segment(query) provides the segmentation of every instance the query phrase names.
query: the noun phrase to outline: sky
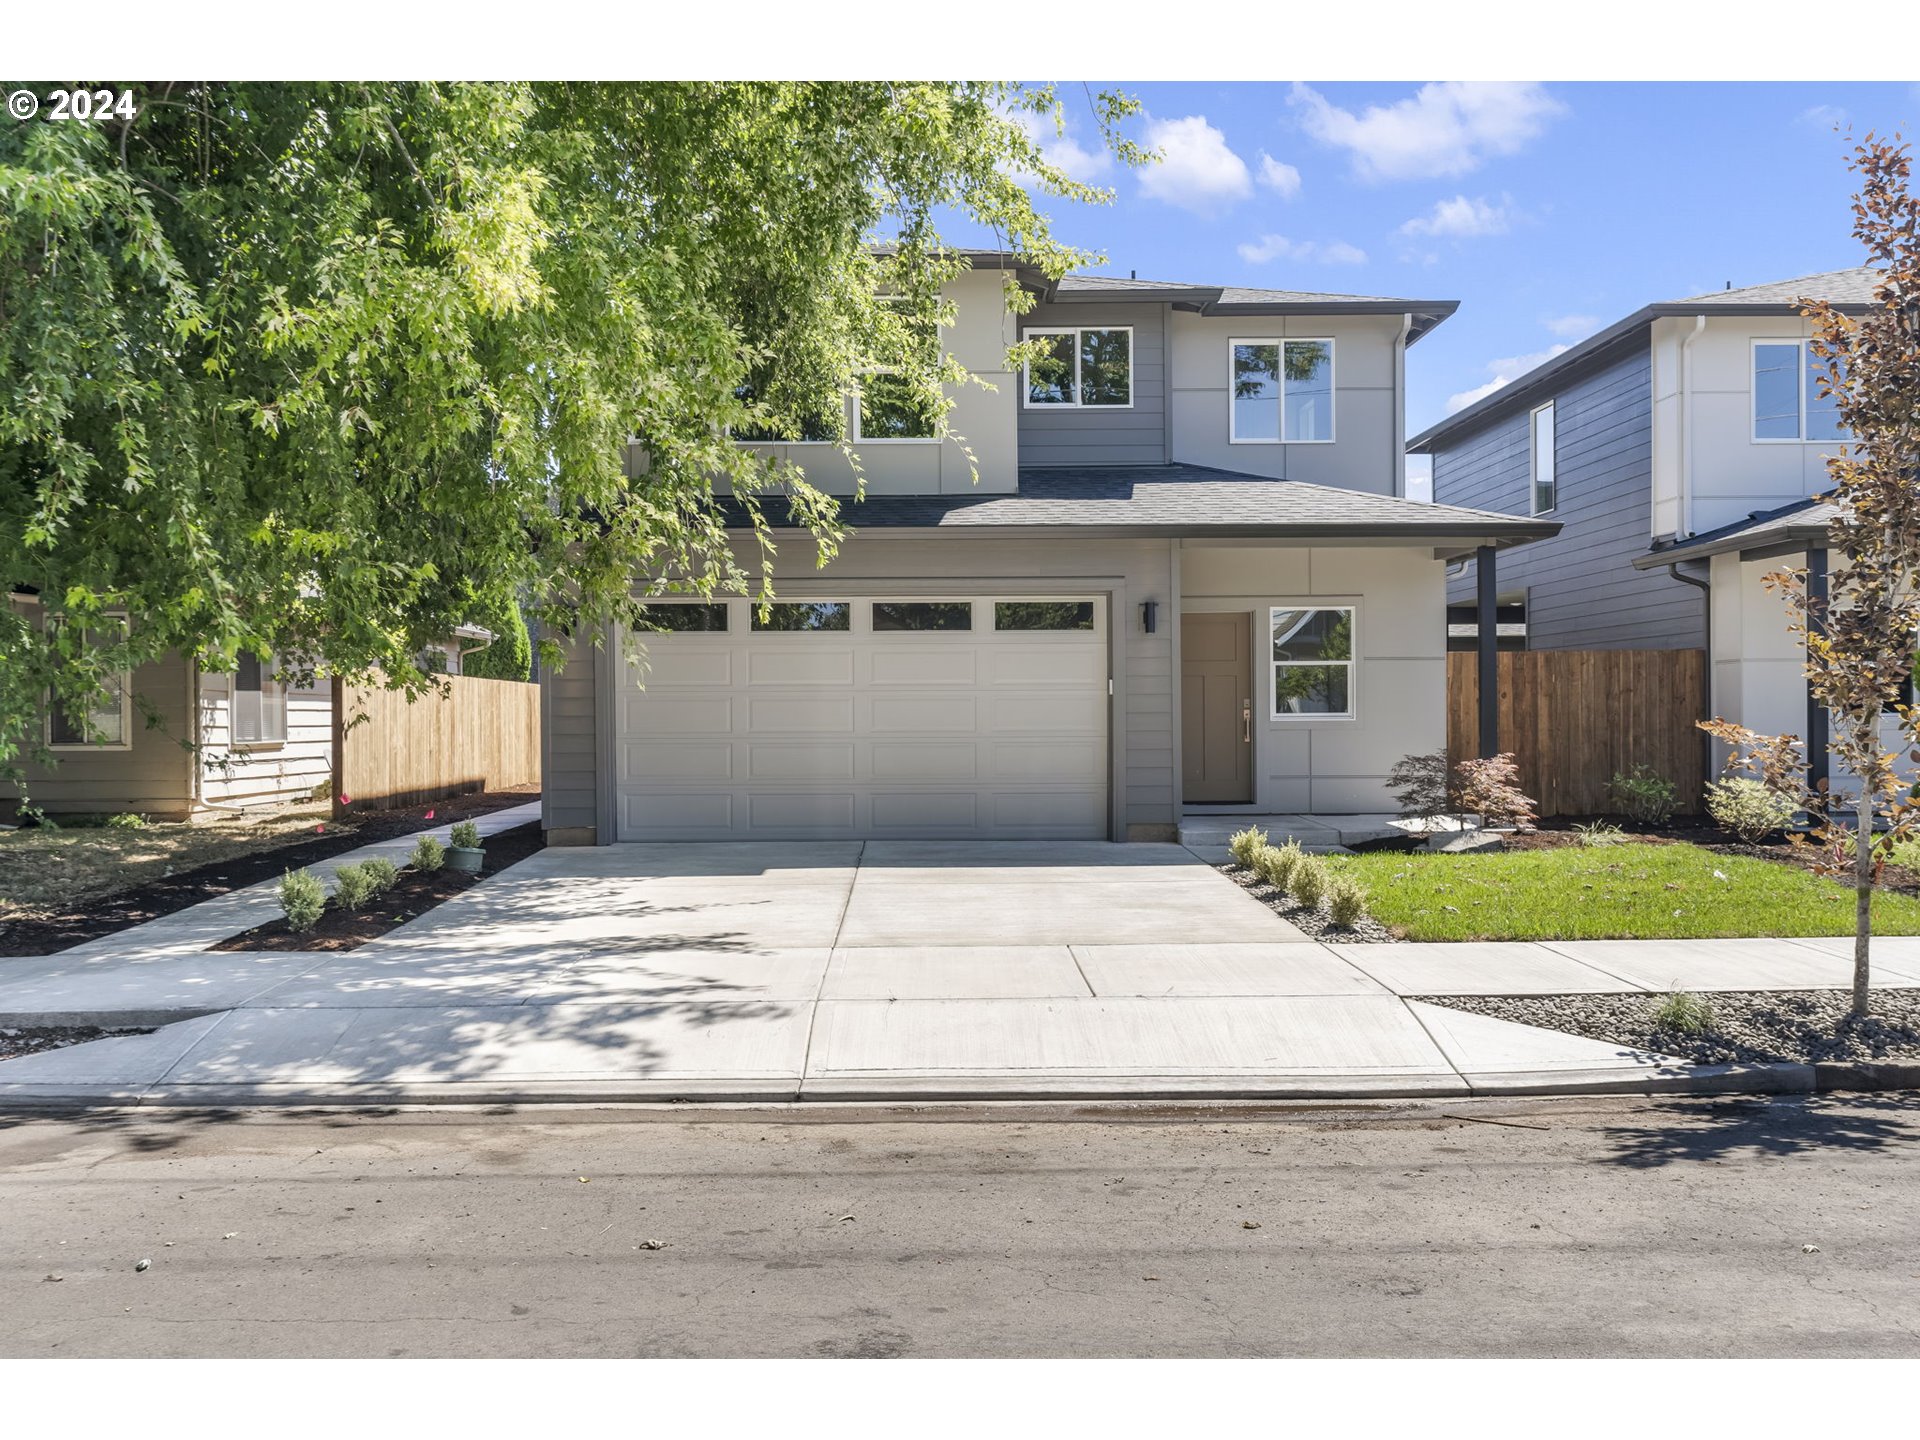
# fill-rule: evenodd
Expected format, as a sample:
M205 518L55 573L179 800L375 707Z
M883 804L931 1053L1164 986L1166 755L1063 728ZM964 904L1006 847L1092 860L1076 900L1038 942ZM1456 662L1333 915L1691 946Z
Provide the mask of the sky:
M1459 301L1459 311L1408 352L1408 434L1415 433L1643 304L1862 264L1852 236L1845 133L1920 128L1920 84L1602 83L1061 83L1068 130L1039 136L1071 175L1116 190L1112 205L1092 207L1039 196L1059 238L1106 254L1098 272L1166 280ZM1167 157L1144 171L1129 171L1103 151L1086 90L1121 89L1144 104L1128 132Z

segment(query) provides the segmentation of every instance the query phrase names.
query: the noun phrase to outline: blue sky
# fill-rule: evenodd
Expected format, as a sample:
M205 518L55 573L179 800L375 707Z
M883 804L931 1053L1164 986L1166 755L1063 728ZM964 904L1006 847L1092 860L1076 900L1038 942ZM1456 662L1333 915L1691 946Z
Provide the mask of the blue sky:
M1836 121L1860 133L1920 127L1920 85L1821 83L1446 84L1394 83L1109 83L1144 102L1131 133L1168 151L1166 163L1132 174L1101 154L1090 110L1078 82L1060 86L1070 126L1064 139L1045 138L1072 174L1118 190L1112 207L1084 207L1042 197L1061 238L1107 253L1106 271L1149 278L1459 300L1460 311L1409 352L1409 434L1441 418L1475 394L1646 303L1862 263L1849 231L1851 179Z

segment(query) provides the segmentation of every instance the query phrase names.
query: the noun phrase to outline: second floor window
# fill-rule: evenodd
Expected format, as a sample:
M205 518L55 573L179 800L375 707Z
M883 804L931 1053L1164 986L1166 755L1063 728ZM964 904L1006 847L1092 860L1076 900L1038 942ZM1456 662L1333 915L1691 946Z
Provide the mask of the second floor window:
M1025 404L1031 408L1062 407L1127 407L1132 405L1132 331L1130 327L1028 329L1024 338L1041 344L1043 352L1027 364L1025 375Z
M1557 505L1555 409L1551 401L1531 411L1530 475L1531 514L1542 515L1553 511Z
M1804 340L1755 341L1752 350L1753 410L1753 440L1758 441L1796 441L1829 442L1846 438L1833 400L1821 396L1819 378L1821 363Z
M1333 341L1325 339L1237 339L1230 342L1230 442L1235 443L1322 443L1334 440Z
M856 414L855 441L933 440L938 438L938 420L904 377L889 371L875 371L862 377Z

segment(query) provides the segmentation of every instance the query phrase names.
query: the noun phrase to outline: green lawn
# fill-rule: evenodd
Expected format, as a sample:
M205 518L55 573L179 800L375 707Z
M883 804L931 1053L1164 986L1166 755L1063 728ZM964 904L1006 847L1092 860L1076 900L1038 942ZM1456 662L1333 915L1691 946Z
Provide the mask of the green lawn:
M1453 855L1375 853L1331 860L1364 884L1373 916L1413 940L1683 938L1845 935L1852 933L1852 890L1788 864L1717 854L1686 843L1565 848ZM1878 934L1920 935L1920 899L1882 893L1874 896L1874 928Z

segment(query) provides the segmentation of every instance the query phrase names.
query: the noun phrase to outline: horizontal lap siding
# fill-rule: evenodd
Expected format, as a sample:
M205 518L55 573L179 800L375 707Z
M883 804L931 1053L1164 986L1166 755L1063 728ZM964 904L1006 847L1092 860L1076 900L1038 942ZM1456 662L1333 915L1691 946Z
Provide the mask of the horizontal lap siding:
M543 827L552 830L595 826L599 784L594 675L596 657L590 639L571 642L561 640L565 662L562 668L542 670L542 785Z
M52 813L138 813L156 817L184 817L190 805L191 767L186 743L191 740L191 718L187 701L190 670L184 658L175 651L136 669L132 678L128 749L94 748L56 751L56 765L26 765L28 800ZM20 799L18 787L0 783L0 802ZM141 701L157 715L159 726L148 728Z
M332 778L332 683L321 679L312 690L292 690L286 695L287 739L281 745L234 749L229 742L231 676L207 673L200 676L202 799L223 804L263 805L307 798Z
M1133 405L1129 408L1026 407L1021 376L1014 375L1019 461L1022 466L1159 465L1166 462L1166 391L1165 308L1164 304L1040 305L1022 319L1022 332L1051 327L1131 326L1133 330Z

